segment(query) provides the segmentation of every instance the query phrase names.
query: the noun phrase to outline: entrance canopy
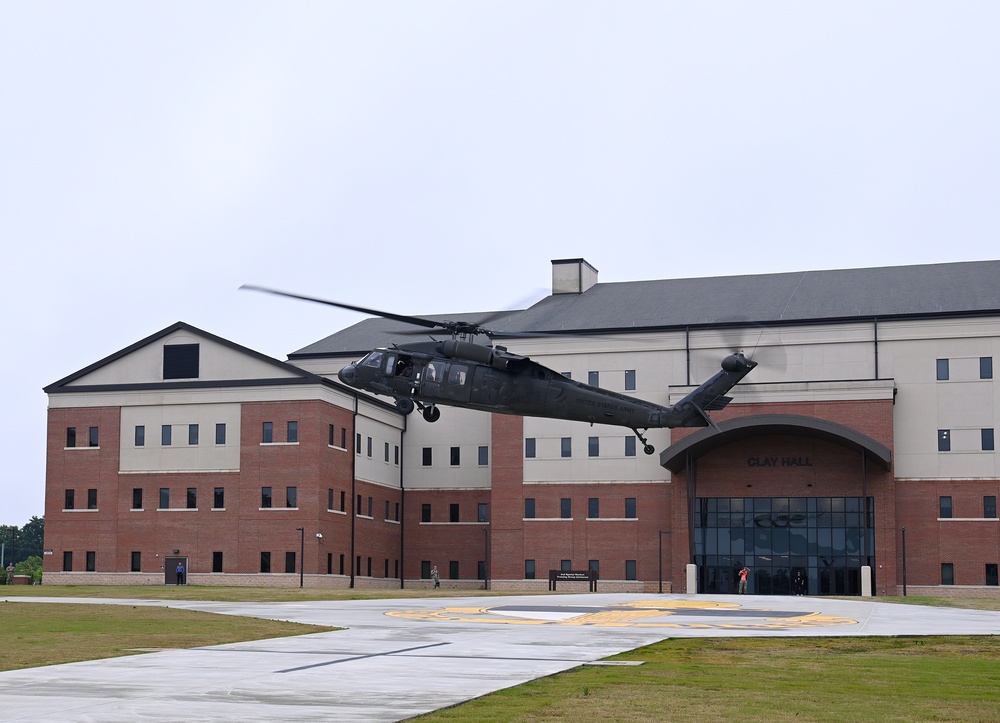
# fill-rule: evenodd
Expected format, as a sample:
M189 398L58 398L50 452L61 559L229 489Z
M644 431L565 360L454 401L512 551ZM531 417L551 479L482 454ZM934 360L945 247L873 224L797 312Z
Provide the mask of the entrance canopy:
M770 435L796 435L823 439L843 446L864 454L888 471L892 456L889 448L867 436L838 423L816 418L796 415L775 414L771 415L754 415L718 422L719 431L710 427L688 436L664 450L660 457L660 465L677 474L685 467L689 454L697 458L722 445L755 436Z

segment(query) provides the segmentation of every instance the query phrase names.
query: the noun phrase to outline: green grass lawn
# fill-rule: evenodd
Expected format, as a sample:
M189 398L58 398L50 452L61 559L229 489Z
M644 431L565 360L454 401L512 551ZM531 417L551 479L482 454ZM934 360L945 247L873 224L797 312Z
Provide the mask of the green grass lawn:
M671 639L609 659L644 662L639 667L605 667L583 666L421 717L422 721L526 721L555 720L636 722L656 720L711 721L1000 721L1000 641L995 637L723 638Z
M185 648L329 631L328 627L146 606L7 602L0 599L0 671L134 654L141 648Z

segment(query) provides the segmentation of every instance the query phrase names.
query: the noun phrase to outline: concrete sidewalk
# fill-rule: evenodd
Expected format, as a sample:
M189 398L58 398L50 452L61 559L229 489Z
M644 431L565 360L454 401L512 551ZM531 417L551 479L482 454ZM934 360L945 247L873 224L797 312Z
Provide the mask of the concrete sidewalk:
M345 627L342 631L186 650L178 650L0 673L0 720L51 721L330 721L395 721L424 713L670 637L965 634L992 635L1000 633L1000 613L803 597L578 594L553 596L485 597L279 603L239 603L48 598L10 598L10 602L33 602L150 605Z

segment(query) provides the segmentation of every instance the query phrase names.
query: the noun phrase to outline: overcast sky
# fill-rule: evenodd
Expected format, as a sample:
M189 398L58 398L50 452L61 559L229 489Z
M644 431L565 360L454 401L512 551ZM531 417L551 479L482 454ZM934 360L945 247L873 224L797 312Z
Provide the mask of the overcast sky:
M360 319L358 314L237 290L242 283L255 283L397 312L423 314L508 308L549 287L551 258L585 257L607 282L1000 258L1000 42L1000 2L979 2L483 2L97 2L0 2L0 237L2 241L4 454L0 455L0 524L22 524L43 510L46 386L179 320L278 358Z

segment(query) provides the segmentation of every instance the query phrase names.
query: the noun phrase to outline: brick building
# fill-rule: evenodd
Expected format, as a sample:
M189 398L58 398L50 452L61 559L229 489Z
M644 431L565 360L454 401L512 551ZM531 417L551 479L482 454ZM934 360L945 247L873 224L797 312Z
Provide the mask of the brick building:
M732 393L733 403L712 415L718 427L648 431L658 454L647 457L630 429L444 407L437 423L400 414L390 398L368 396L336 382L336 371L376 347L403 341L396 322L370 318L291 354L284 363L180 322L49 386L45 583L172 583L177 562L185 562L191 583L362 586L426 585L435 566L445 586L526 588L547 586L549 570L595 570L602 589L734 592L739 567L750 567L752 591L787 595L794 574L806 576L809 594L896 594L904 584L929 595L997 592L999 470L994 448L994 419L999 400L991 364L1000 343L1000 261L605 284L582 258L553 261L553 293L528 309L491 316L491 328L534 332L511 347L574 379L663 404L676 401L715 371L724 355L742 347L760 364Z

